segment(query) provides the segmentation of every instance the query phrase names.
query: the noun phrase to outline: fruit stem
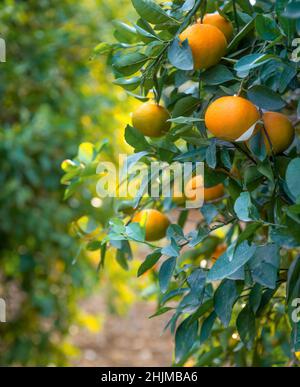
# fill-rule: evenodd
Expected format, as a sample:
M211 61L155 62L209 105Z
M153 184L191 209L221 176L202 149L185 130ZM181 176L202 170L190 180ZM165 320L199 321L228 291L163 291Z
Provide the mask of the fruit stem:
M256 165L257 165L257 161L247 152L238 144L236 143L234 143L235 147L241 152L246 155L248 159L249 159Z
M247 78L244 78L241 82L240 87L238 92L238 96L240 96L243 90L244 86L247 81Z

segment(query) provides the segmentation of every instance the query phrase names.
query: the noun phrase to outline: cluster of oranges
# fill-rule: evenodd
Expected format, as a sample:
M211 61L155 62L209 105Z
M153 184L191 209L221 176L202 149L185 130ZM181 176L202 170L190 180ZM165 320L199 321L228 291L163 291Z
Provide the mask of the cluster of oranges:
M267 152L277 154L286 151L293 141L295 133L293 125L285 115L275 112L267 112L261 113L252 102L239 96L226 96L217 99L210 104L205 114L205 123L209 132L217 138L231 142L238 141L245 141L248 145L248 140L260 131L264 139ZM218 13L208 14L201 20L186 29L179 37L182 42L187 40L192 52L195 70L206 69L216 65L226 53L228 43L232 39L234 30L231 22L226 19ZM132 115L132 125L147 137L161 137L171 129L170 115L166 108L152 102L147 102L140 106ZM158 240L164 237L169 224L168 218L158 211L149 209L141 211L133 218L133 222L143 223L146 229L146 240L151 241ZM224 187L222 183L214 187L204 189L204 198L206 202L219 199L224 196ZM192 179L190 183L193 189L197 189L197 177Z

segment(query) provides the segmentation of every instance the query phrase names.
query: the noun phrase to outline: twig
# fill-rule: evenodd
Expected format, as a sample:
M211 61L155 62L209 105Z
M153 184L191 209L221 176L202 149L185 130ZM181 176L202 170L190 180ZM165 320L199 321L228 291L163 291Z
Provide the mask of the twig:
M246 155L248 159L252 161L255 165L257 165L257 161L247 152L238 144L236 143L234 144L237 149L241 152Z

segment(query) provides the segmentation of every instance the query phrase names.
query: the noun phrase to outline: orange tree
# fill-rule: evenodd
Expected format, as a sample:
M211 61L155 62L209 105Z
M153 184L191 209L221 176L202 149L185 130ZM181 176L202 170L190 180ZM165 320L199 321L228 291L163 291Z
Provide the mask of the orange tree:
M188 361L196 365L251 365L262 366L296 364L300 345L300 327L297 314L297 307L300 294L300 216L299 139L296 133L299 121L299 61L296 36L299 31L299 2L286 0L256 1L255 5L247 0L212 1L198 0L176 0L159 4L152 0L131 0L139 19L131 24L116 23L116 43L100 43L95 50L98 54L107 54L115 75L115 82L144 104L133 114L133 124L125 128L125 140L135 150L129 161L131 165L140 160L150 161L205 162L205 205L197 211L201 216L191 232L186 231L185 225L193 211L181 207L180 201L161 197L151 198L145 194L153 176L149 177L134 199L116 200L115 215L104 228L102 237L88 243L88 248L99 249L103 266L106 249L115 249L117 261L126 268L131 257L131 244L137 242L148 245L152 250L139 267L138 276L158 265L159 303L157 314L170 313L170 319L167 326L175 335L174 365L183 365ZM74 159L65 179L71 189L79 182L84 185L87 173L95 173L95 166L102 156L96 147L89 161ZM177 206L178 219L170 225L165 216ZM163 245L152 241L166 235ZM195 180L191 182L192 190L199 189Z

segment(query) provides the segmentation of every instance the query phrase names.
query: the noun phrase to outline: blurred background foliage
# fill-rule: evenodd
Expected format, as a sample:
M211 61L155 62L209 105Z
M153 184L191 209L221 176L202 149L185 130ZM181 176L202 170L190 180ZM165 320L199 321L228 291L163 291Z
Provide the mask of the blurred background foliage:
M106 148L105 157L113 159L123 146L118 128L123 128L132 104L121 89L112 85L112 78L103 60L90 58L94 46L102 39L110 40L112 28L108 26L113 19L127 15L129 1L101 0L28 0L24 1L4 0L0 6L0 33L7 46L7 62L0 65L0 95L1 101L0 120L0 180L2 189L0 195L0 297L6 298L9 323L0 325L0 364L44 365L53 364L58 365L67 364L70 355L77 352L65 339L73 322L83 323L92 330L98 328L97 321L91 316L84 316L78 307L78 301L91 292L98 290L99 276L95 270L99 258L92 253L83 253L69 231L68 226L75 215L79 220L82 214L92 214L105 222L109 216L110 205L102 206L101 211L93 207L91 191L82 189L80 199L73 198L69 203L63 200L63 187L60 182L63 171L60 166L65 156L74 157L79 142L96 142L107 138L114 146ZM127 307L136 300L136 293L144 283L135 284L125 279L134 277L131 272L125 272L111 264L103 279L111 310L124 313Z

